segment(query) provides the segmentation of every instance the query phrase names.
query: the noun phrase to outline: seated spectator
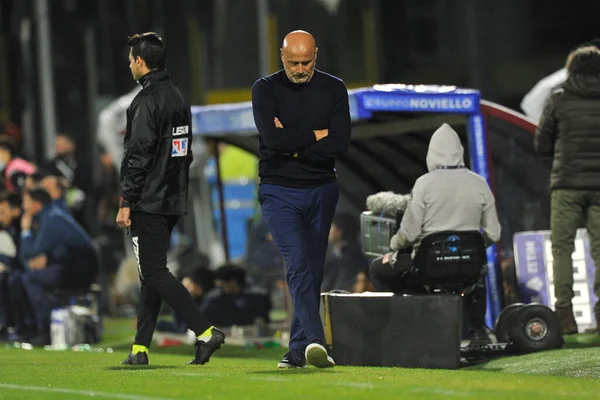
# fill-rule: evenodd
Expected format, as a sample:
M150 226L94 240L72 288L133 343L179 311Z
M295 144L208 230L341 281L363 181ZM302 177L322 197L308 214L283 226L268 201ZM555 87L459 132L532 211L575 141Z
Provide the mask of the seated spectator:
M97 259L91 238L69 214L54 206L48 193L42 189L33 189L25 193L23 199L23 209L20 257L27 270L23 276L23 283L33 309L39 336L31 342L37 344L49 344L49 333L51 306L47 292L59 288L72 289L88 287L95 279L98 271Z
M215 273L208 267L209 261L207 256L202 262L192 267L185 268L178 274L181 280L183 285L188 291L200 309L206 294L214 288ZM188 331L188 326L183 320L179 314L173 313L173 321L158 321L157 326L157 331L167 332L184 333Z
M52 201L52 204L56 206L65 212L70 213L65 197L68 183L62 178L52 175L47 175L43 177L40 183L42 188L48 192Z
M328 249L324 265L324 276L321 290L325 292L333 290L340 290L351 291L357 274L361 271L368 267L368 263L363 254L361 246L358 239L360 228L358 224L358 218L350 214L337 214L334 219L330 229Z
M447 124L443 124L433 135L430 141L426 159L429 172L418 179L415 184L398 232L392 238L390 246L395 252L375 259L369 270L376 290L383 291L401 292L405 289L412 261L421 240L429 234L444 231L482 231L487 247L500 239L500 228L493 195L485 179L466 169L464 161L464 150L457 133ZM487 342L487 336L485 330L486 292L484 279L465 300L471 324L472 343Z
M31 174L36 171L36 167L31 163L23 159L16 156L16 151L13 144L11 142L4 140L0 140L0 171L3 171L3 176L6 190L15 193L19 192L24 183L26 176Z
M267 293L254 288L248 287L246 279L246 273L243 268L232 264L228 264L217 269L215 273L215 284L216 288L207 295L202 304L202 311L208 320L217 326L224 327L228 327L234 325L251 325L255 323L258 318L269 323L269 314L271 307L270 299Z
M17 256L17 245L14 238L8 231L12 225L13 217L9 200L9 192L2 192L0 195L0 338L7 338L10 329L15 329L16 324L14 309L11 303L10 291L11 285L11 278L13 278L16 271L20 269Z
M9 234L15 247L16 253L14 257L9 254L13 252L4 253L4 265L10 265L9 273L6 274L4 283L7 290L0 295L4 299L0 301L5 308L4 314L9 318L6 323L8 330L14 336L8 335L9 339L13 340L27 341L31 335L35 330L31 317L32 313L29 304L28 298L22 283L23 266L18 256L18 252L20 248L20 223L22 211L21 206L21 199L18 194L5 191L0 194L0 228Z
M21 197L17 194L6 191L4 192L0 192L0 222L1 228L7 231L11 236L19 248L20 234L21 229L20 222L22 213L21 202Z

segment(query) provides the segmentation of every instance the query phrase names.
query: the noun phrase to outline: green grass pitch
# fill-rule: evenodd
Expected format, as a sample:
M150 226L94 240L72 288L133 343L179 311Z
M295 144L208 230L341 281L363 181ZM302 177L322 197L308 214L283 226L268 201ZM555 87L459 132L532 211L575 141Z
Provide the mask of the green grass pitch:
M82 399L86 398L140 400L175 399L448 399L579 399L600 399L600 338L590 335L578 335L567 338L566 349L522 356L501 358L484 364L455 371L392 368L338 367L328 370L318 370L312 367L300 370L276 370L276 364L285 351L281 349L247 350L226 345L206 366L190 366L185 364L192 358L192 347L160 348L153 347L150 352L150 366L144 367L121 366L120 362L126 357L133 332L130 320L108 320L104 342L95 347L114 349L113 353L31 350L0 348L0 399Z

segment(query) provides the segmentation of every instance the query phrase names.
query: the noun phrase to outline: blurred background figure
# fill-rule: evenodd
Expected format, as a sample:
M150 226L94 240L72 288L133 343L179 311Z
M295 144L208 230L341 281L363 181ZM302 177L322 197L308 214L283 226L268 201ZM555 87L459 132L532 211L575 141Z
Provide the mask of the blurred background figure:
M5 140L0 140L0 168L4 181L5 188L12 192L19 192L24 184L26 176L36 171L36 168L33 164L20 157L17 156L17 151L14 144L12 142Z
M67 134L59 133L55 139L55 157L48 161L43 165L43 169L47 171L49 175L56 178L61 188L61 195L64 199L64 203L68 208L79 223L89 231L93 230L92 226L97 225L90 221L88 215L85 215L85 209L86 205L91 206L94 201L93 196L88 197L91 193L95 184L95 180L89 168L86 169L86 164L78 161L78 157L86 157L82 154L78 154L75 139ZM57 196L58 194L55 190L53 195Z
M356 276L355 281L352 288L352 292L355 293L373 292L374 288L369 275L367 271L360 271Z
M335 289L340 290L351 291L355 282L358 273L365 270L369 264L362 252L362 248L359 240L360 230L359 222L357 216L349 214L337 214L334 218L329 235L329 244L326 258L324 266L324 274L323 283L321 289L323 293Z
M270 298L266 292L250 285L247 281L245 268L232 264L220 266L215 272L215 289L207 294L202 305L202 311L211 322L217 326L224 327L229 327L233 325L253 325L258 319L269 323L271 306Z
M22 237L19 256L27 271L23 275L23 282L29 301L32 306L37 327L38 336L32 340L32 344L43 345L50 344L50 319L52 307L48 292L58 288L85 288L95 281L99 268L91 237L84 230L71 216L52 203L50 196L43 188L27 191L23 198L23 215L21 219Z

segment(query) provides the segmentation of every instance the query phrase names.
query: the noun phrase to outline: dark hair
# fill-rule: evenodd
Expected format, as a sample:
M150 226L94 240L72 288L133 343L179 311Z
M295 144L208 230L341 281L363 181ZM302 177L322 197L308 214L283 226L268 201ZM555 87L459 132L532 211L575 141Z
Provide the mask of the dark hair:
M232 264L225 264L217 269L215 273L215 279L224 281L229 282L233 281L237 282L240 286L244 286L246 283L246 273L245 269L239 266Z
M360 231L360 226L359 219L352 214L348 213L340 213L334 215L333 223L341 230L342 234L342 238L346 240L356 237Z
M52 200L50 196L46 190L39 188L35 188L27 191L27 193L32 199L33 200L37 202L40 202L44 207L48 205L52 202Z
M47 176L47 174L43 172L37 171L38 172L34 172L28 176L33 182L33 183L37 185L41 183L43 179Z
M4 149L8 151L10 153L11 157L15 155L16 154L16 150L15 146L11 141L4 139L0 139L0 149Z
M207 267L203 266L196 266L198 267L193 267L186 270L182 273L182 278L190 278L193 282L201 287L204 293L208 292L214 288L215 273Z
M21 206L21 199L19 195L18 194L6 191L2 191L4 192L0 192L0 203L7 202L8 202L10 207L16 208Z
M166 58L167 56L166 47L161 37L157 34L153 32L146 32L148 33L136 34L128 38L128 44L131 48L131 53L134 59L138 57L144 60L147 66L150 70L159 69L164 69L166 65Z

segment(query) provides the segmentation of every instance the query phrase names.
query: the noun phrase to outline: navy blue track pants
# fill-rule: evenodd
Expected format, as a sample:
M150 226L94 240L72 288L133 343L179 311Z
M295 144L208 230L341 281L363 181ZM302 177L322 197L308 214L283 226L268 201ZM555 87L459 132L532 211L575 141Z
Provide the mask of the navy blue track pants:
M316 187L308 188L291 188L269 184L260 184L258 197L262 210L263 219L285 262L286 279L294 306L289 347L295 350L304 350L309 343L324 343L324 332L319 312L320 300L320 289L323 278L323 267L327 250L329 233L339 195L339 189L336 181Z

